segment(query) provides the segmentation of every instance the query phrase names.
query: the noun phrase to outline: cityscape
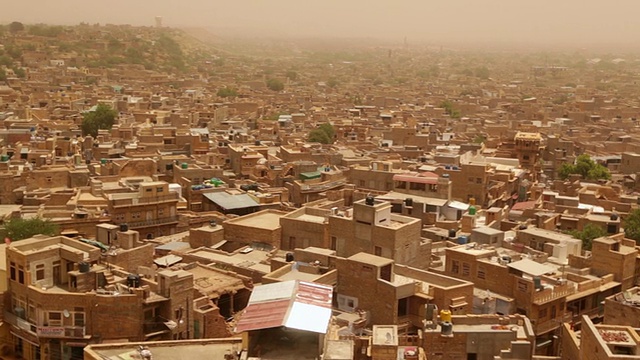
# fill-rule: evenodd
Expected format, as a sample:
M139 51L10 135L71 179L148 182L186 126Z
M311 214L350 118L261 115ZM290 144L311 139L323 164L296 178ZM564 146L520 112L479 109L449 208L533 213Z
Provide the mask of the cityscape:
M0 18L0 237L0 360L158 360L191 359L264 360L564 360L640 359L640 50L609 33L578 41L571 30L555 44L540 30L540 41L514 41L524 30L488 41L490 25L467 37L453 29L451 39L429 40L391 22L389 36L313 32L313 20L284 36L280 24L262 35L246 23L246 34L221 21L218 28L185 21L180 10L123 22L74 21L70 18ZM610 31L628 31L631 38L636 28L612 26ZM324 9L313 0L308 11ZM334 32L345 26L336 18Z

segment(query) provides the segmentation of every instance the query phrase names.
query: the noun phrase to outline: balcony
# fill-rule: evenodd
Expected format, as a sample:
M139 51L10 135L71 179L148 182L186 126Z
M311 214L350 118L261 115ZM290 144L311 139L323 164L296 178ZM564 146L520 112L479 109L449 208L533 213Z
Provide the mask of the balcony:
M555 286L551 289L546 289L539 291L533 292L533 302L537 305L543 304L572 294L576 292L576 285L572 283L568 283L560 286Z
M149 338L160 335L166 334L172 332L167 324L169 321L160 316L156 316L152 318L144 321L143 327L145 338Z
M138 222L132 222L128 223L129 228L133 229L146 227L163 225L167 224L176 223L178 222L178 218L177 216L173 216L173 217L162 218L158 219L142 221Z
M21 318L9 312L4 312L4 321L25 331L39 338L84 338L86 334L84 326L39 326L27 320Z
M560 327L563 323L567 322L571 322L572 318L572 313L564 313L561 317L553 319L540 323L535 322L534 327L534 331L536 335L540 335L556 329Z

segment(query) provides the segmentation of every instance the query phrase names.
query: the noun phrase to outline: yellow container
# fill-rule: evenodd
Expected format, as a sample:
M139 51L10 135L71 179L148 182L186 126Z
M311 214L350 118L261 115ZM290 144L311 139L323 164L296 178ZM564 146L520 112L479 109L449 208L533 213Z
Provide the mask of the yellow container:
M452 315L450 310L441 310L440 313L440 321L443 322L451 322L452 318Z

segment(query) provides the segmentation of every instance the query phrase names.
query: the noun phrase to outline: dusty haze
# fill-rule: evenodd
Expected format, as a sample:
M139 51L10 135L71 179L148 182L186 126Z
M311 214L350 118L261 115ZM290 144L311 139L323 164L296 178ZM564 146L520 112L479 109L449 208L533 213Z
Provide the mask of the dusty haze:
M640 37L640 22L635 19L640 12L640 0L544 0L530 1L508 0L295 0L183 0L179 1L171 0L2 0L4 4L0 13L0 22L20 21L26 23L76 24L80 22L143 25L153 25L155 15L162 16L164 25L173 27L190 26L203 26L226 35L304 37L364 37L403 40L406 36L409 41L438 43L447 42L519 42L535 44L564 44L578 46L601 45L634 45Z

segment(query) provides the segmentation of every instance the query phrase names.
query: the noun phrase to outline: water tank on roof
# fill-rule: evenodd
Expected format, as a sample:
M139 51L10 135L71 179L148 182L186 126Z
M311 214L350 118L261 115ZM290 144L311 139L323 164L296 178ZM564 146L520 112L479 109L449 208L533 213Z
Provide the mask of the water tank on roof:
M127 286L131 288L136 288L140 287L140 276L135 274L131 274L127 276Z
M473 205L472 204L469 208L469 215L476 215L477 210L475 206Z
M525 224L519 226L519 230L525 230L527 229L527 225L523 225Z
M90 271L90 264L86 262L80 262L79 265L79 272L82 273L86 273Z
M286 262L293 262L294 260L294 254L292 253L286 253L285 258Z
M443 322L447 322L451 323L452 318L452 314L450 310L449 310L444 309L440 311L440 321Z
M181 166L182 169L188 169L188 163L182 163Z
M128 230L128 224L124 223L119 225L119 231L122 232L127 232Z
M448 178L446 179L450 178L450 175L448 174L442 174L441 177L444 178Z
M618 220L619 217L617 213L612 213L610 216L610 220L614 221Z
M374 197L372 196L367 196L365 200L365 204L369 206L373 206L375 204Z
M0 157L0 161L5 162L9 160L9 156L7 155L1 155Z
M458 244L463 245L468 243L468 238L469 237L462 235L458 237Z
M542 289L541 278L537 276L534 276L533 279L534 284L534 288L538 290L541 289Z
M99 161L101 161L101 164L106 164L107 162L108 161L104 158L103 158Z
M449 229L448 232L448 237L451 238L455 238L457 234L457 231L454 229Z
M411 207L413 204L413 199L411 198L406 198L405 200L405 204L407 207Z
M449 337L453 335L453 324L450 322L442 322L441 325L441 335L443 336L447 336Z

